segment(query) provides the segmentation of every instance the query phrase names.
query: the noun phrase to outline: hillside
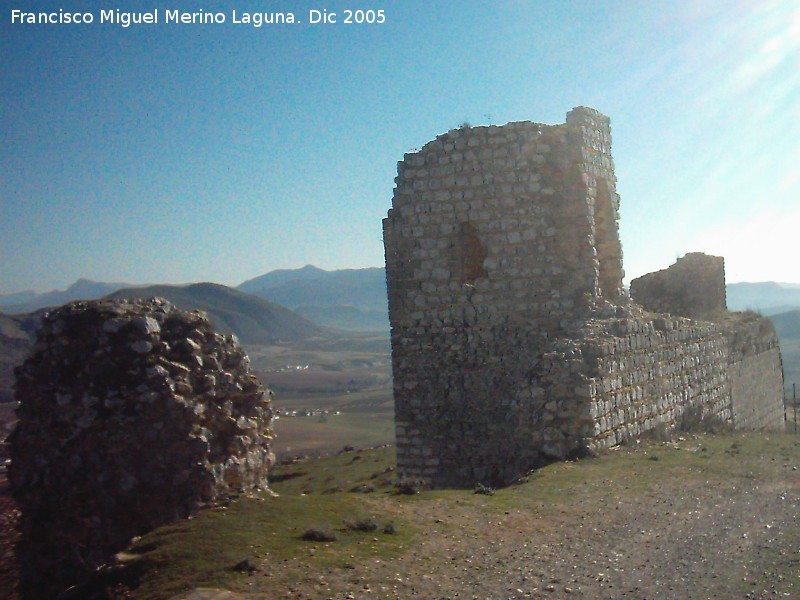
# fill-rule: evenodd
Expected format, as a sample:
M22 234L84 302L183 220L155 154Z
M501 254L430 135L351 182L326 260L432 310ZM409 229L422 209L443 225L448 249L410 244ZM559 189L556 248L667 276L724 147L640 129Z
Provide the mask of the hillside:
M123 287L130 287L130 284L97 282L86 279L80 279L65 290L55 290L50 292L39 294L31 292L25 292L0 296L0 304L4 313L13 314L20 314L29 313L43 308L59 306L75 300L89 300L98 298L111 293Z
M774 324L778 333L782 340L784 339L788 340L793 339L800 340L800 310L794 310L785 313L781 313L770 317Z
M315 323L323 326L355 332L371 332L384 331L388 334L389 328L388 315L387 311L361 309L353 306L331 305L333 306L302 306L295 308L295 312Z
M788 284L772 282L759 282L757 283L739 283L727 284L726 288L727 294L727 305L730 310L734 311L753 310L766 315L772 315L795 309L800 309L800 288L792 284Z
M156 296L165 298L183 310L201 310L206 312L214 325L221 331L236 334L242 344L272 344L283 341L291 341L327 334L322 328L286 308L275 303L225 286L211 283L200 283L184 286L158 285L139 288L130 288L119 290L107 296L109 298L146 298Z
M775 315L770 317L774 324L779 337L784 370L785 389L790 398L792 390L792 384L796 384L797 391L800 395L800 309Z
M343 329L361 331L389 330L385 270L381 267L327 271L308 265L300 269L290 270L277 270L247 281L238 286L239 290L259 296L296 310L319 324Z

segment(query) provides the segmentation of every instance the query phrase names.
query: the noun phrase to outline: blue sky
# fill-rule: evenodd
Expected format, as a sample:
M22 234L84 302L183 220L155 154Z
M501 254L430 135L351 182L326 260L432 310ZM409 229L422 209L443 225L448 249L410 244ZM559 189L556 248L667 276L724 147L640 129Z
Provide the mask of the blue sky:
M309 26L308 9L341 12L357 4L335 0L224 0L210 4L156 0L6 2L0 8L0 119L2 170L0 180L0 293L63 288L79 278L136 283L211 281L233 285L277 268L295 268L311 263L326 269L382 266L381 220L390 206L397 161L407 152L466 120L474 125L522 120L559 124L572 106L590 105L610 116L621 206L621 235L628 278L666 267L687 251L724 254L729 281L800 281L797 243L800 218L800 7L795 0L602 1L365 1L357 6L385 10L385 24ZM86 25L25 25L11 22L11 10L91 11L96 22ZM303 24L255 27L231 24L231 12L294 11ZM99 23L100 9L161 12L162 24L124 27ZM228 22L221 25L164 24L165 9L223 11Z

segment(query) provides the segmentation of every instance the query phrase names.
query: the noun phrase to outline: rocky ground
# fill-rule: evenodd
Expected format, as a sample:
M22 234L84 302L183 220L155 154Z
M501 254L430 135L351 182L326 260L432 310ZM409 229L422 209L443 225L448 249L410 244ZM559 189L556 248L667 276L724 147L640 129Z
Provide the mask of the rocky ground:
M477 510L468 497L446 507L439 501L414 503L414 520L428 528L417 545L396 560L359 564L356 568L314 573L279 590L281 598L337 598L518 599L536 598L631 599L753 599L800 598L800 484L798 439L785 436L793 452L773 452L757 457L758 450L734 438L711 450L701 437L633 451L640 466L604 479L588 478L582 485L564 488L562 499L535 506L520 498L519 491L499 492L491 500L494 511ZM560 469L583 468L566 463ZM682 454L692 459L682 464ZM255 576L251 586L260 587Z
M627 496L624 489L609 502L569 498L564 509L536 518L524 510L511 510L499 517L488 517L470 510L443 515L423 509L417 516L429 524L430 532L413 551L396 561L362 565L350 572L340 570L319 574L284 590L283 598L411 598L522 599L529 598L642 599L800 598L800 579L787 580L785 573L800 566L800 548L797 535L785 535L797 531L800 502L800 479L792 469L784 480L748 486L745 482L686 486L679 480L665 481L645 495Z
M7 485L4 475L0 481L0 596L9 600L16 600L16 586L17 572L13 548L18 538L18 534L15 529L17 519L19 515L16 505L7 493Z
M16 528L19 512L17 507L10 495L6 473L6 462L8 458L8 453L5 441L16 421L14 410L15 403L0 403L0 597L16 600L16 587L17 571L14 556L14 545L19 537Z

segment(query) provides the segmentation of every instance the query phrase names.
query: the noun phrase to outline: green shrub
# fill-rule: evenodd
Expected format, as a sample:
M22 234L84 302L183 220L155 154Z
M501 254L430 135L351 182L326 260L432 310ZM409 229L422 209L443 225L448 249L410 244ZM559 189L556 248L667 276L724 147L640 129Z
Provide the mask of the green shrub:
M686 408L680 418L677 425L678 430L685 433L710 433L714 434L725 433L732 431L733 427L732 423L726 421L717 415L706 415L704 414L702 405L694 405Z
M396 492L399 494L412 495L420 493L424 487L424 481L407 478L402 478L395 485Z

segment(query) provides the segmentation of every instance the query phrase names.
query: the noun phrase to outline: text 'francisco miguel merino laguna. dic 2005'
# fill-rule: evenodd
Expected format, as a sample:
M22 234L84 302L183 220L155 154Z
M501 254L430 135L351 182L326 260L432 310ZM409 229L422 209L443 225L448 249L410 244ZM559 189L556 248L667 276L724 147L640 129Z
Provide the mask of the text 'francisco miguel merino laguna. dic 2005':
M298 14L291 12L248 12L233 10L229 13L201 10L188 12L175 9L155 9L143 12L128 12L117 9L101 10L97 12L72 12L63 10L30 12L15 9L11 11L11 24L31 25L35 24L56 25L107 24L118 25L124 28L135 25L183 24L218 25L228 23L236 25L247 25L258 28L266 25L295 24L303 22ZM381 24L386 22L385 10L344 10L338 13L322 9L310 9L305 22L312 25L321 24Z

